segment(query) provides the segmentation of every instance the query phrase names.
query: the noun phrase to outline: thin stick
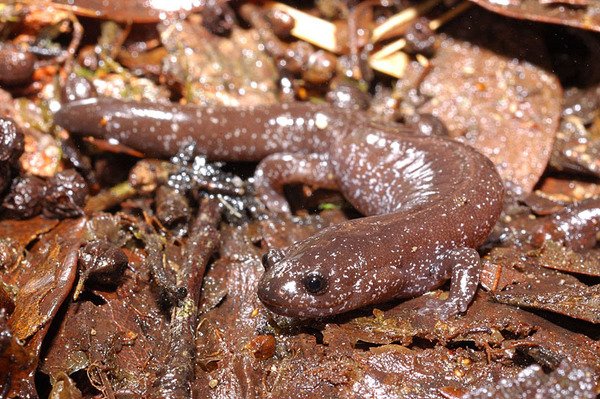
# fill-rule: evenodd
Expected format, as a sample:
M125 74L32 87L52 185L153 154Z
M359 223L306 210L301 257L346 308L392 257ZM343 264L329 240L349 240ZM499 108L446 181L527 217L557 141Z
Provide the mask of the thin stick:
M369 66L373 69L386 74L397 78L401 78L403 76L408 65L409 59L408 54L399 51L397 52L382 58L369 58Z
M394 53L403 49L406 44L406 40L403 38L401 38L383 47L378 51L374 53L369 57L372 59L379 59L384 58Z
M449 10L442 15L438 18L429 22L429 28L434 31L438 29L443 25L462 13L471 7L473 3L469 1L464 1Z
M341 47L337 41L336 26L332 23L316 17L287 5L271 1L266 3L266 7L279 9L289 14L296 22L291 34L295 37L337 54L341 51ZM406 41L403 37L393 42L388 44L369 57L369 64L373 69L397 78L402 78L409 60L408 56L400 51L406 46ZM414 20L439 4L441 0L428 0L413 7L408 8L390 18L374 29L371 38L372 43L404 32ZM470 7L473 3L466 1L454 7L435 20L430 21L429 26L434 31Z
M295 21L295 25L291 32L294 37L298 38L334 53L339 53L340 49L337 41L336 28L334 24L301 11L287 5L275 2L266 2L266 8L275 8L283 11L290 15Z
M165 360L165 372L158 376L151 389L150 397L167 398L192 398L192 384L195 378L195 352L196 328L198 324L198 305L204 274L209 260L220 244L220 237L218 226L221 216L221 209L216 199L203 199L196 219L191 227L191 231L185 247L185 257L180 269L177 274L177 287L185 289L186 295L171 311L169 354Z
M400 51L406 46L406 41L403 37L386 45L376 52L370 55L369 60L369 64L373 69L397 78L402 77L408 63L408 56L404 53ZM429 22L429 28L434 31L472 6L472 2L466 1L454 7L436 19ZM404 54L399 57L398 54ZM424 61L420 60L422 64Z
M370 40L374 43L379 41L401 33L416 18L426 13L431 9L439 4L441 0L428 0L413 7L410 7L394 15L378 26L374 28L373 33Z

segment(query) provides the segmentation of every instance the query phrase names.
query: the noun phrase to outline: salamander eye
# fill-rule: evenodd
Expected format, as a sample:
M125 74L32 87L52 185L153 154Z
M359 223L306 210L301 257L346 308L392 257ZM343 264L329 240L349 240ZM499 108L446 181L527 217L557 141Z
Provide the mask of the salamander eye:
M316 272L312 272L306 276L302 279L302 283L307 291L312 294L317 295L323 294L327 288L327 279L320 274Z
M272 249L265 253L262 257L262 263L265 270L268 270L274 266L277 262L281 261L284 257L284 252L280 250L276 249Z

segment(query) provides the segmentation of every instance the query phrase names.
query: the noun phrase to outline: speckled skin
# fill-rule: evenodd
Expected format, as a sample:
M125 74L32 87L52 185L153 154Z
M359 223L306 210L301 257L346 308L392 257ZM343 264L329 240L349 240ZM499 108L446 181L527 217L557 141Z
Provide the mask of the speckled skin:
M190 139L196 140L204 153L211 160L234 161L258 161L271 154L286 152L325 152L332 138L345 127L343 122L334 118L336 111L306 103L273 105L252 108L200 107L142 102L128 102L107 98L90 98L67 103L55 115L55 122L73 132L109 140L114 140L138 150L151 157L170 157L178 150L181 143ZM327 129L319 129L316 125L322 125L328 123Z
M477 288L479 276L479 256L474 249L484 241L498 217L502 206L503 186L493 164L484 156L469 147L444 138L419 136L404 128L396 126L379 126L369 122L364 114L302 103L286 104L248 109L226 108L201 108L166 105L131 103L106 99L88 99L67 104L55 116L56 122L72 132L115 140L152 156L171 156L183 140L194 139L211 160L261 160L255 175L257 192L272 210L287 212L289 208L281 193L282 185L293 182L303 182L340 190L350 203L366 216L330 227L284 250L270 250L264 262L267 269L258 287L259 298L269 308L279 314L302 317L318 317L332 315L395 298L417 296L439 286L451 277L450 297L447 301L431 301L427 310L447 317L466 310ZM324 289L315 294L305 288L307 275L318 275L324 283Z

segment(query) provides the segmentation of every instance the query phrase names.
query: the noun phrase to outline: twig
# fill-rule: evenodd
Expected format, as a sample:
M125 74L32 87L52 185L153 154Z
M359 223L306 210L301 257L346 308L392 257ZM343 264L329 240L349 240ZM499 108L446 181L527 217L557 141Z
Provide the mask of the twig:
M436 19L432 20L429 24L429 28L434 31L438 29L443 25L459 15L471 7L473 3L469 1L465 1L458 4L450 9L442 15Z
M370 55L369 60L370 67L378 71L397 78L401 78L408 64L408 56L401 51L406 45L406 41L403 37L386 45L376 52ZM434 31L472 6L472 2L465 1L457 5L439 17L429 22L429 28ZM423 59L418 60L424 65Z
M83 38L84 31L82 26L75 15L70 13L68 17L73 27L73 33L72 38L67 49L63 51L60 55L51 59L36 62L36 68L39 68L55 64L59 64L72 59Z
M337 41L336 26L332 23L316 17L284 4L276 2L267 2L266 7L279 9L287 13L295 19L295 26L291 33L295 37L332 52L339 53L343 47ZM439 4L441 0L428 0L413 7L408 8L396 14L374 29L371 38L371 44L403 33L416 18L423 15ZM402 78L409 61L408 56L400 51L406 46L406 41L403 37L389 44L369 56L369 65L373 69L397 78ZM430 21L429 26L434 31L444 24L470 7L472 3L468 1L464 1L451 9L438 18Z
M164 364L164 372L154 384L155 391L149 396L159 398L192 398L191 385L194 380L195 350L195 336L198 314L198 304L204 273L208 262L220 243L220 236L217 228L221 215L221 207L216 199L206 198L202 200L198 215L191 229L191 233L186 243L185 252L185 260L177 275L177 288L187 290L186 297L172 309L170 329L169 355Z
M406 45L406 41L403 37L383 47L378 51L374 53L369 57L372 59L381 59L386 57L394 53L403 49Z
M397 78L401 78L404 74L409 62L409 57L406 53L398 51L389 55L380 58L374 57L369 57L369 66L373 69L386 74Z
M105 190L104 190L94 196L90 197L86 203L84 211L89 214L96 212L105 211L105 210L117 205L127 199L134 196L137 192L128 182L124 182Z
M439 4L441 0L427 0L427 1L401 11L388 19L380 25L374 28L371 38L372 42L375 43L381 40L400 34L418 17L424 14Z
M283 11L290 15L295 21L295 25L291 32L293 36L315 45L331 52L337 53L341 50L337 41L336 26L332 23L316 17L284 4L273 2L266 2L266 8L275 8Z

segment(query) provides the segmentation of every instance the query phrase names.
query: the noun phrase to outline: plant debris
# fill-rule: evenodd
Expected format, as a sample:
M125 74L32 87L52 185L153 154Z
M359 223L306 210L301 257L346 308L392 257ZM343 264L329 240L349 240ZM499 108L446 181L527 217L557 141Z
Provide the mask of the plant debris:
M55 0L46 2L16 1L0 5L0 398L314 398L596 398L600 390L600 70L597 66L600 24L598 5L592 0L444 1L396 1L234 2L218 0L158 2L134 1ZM282 249L338 223L361 216L339 193L300 183L283 188L294 215L272 213L254 191L255 163L214 161L203 152L203 144L186 140L171 159L153 159L116 141L77 137L55 124L52 117L70 101L88 101L98 96L130 101L239 107L268 106L295 101L323 104L370 116L373 125L403 123L417 135L446 137L472 146L493 160L508 191L501 217L479 252L482 259L481 284L466 313L446 319L420 311L430 303L448 298L448 284L417 298L393 301L321 319L297 319L272 314L257 297L257 284L270 260L265 254ZM150 125L135 134L157 134Z
M507 38L507 46L503 46L502 55L464 41L449 37L444 38L436 55L431 61L433 65L432 71L426 75L420 86L420 91L428 100L417 110L439 117L447 126L451 136L473 146L489 157L497 166L509 189L520 195L530 192L544 171L551 153L560 114L561 88L555 76L546 72L541 68L524 60L518 61L513 57L523 49ZM522 27L506 21L504 31L516 36ZM533 53L538 49L544 58L540 43L530 36L529 51ZM483 36L479 36L478 42L490 42ZM476 13L474 18L490 18ZM477 32L470 31L469 35L476 38ZM519 162L524 156L529 162ZM496 30L502 25L496 23Z

